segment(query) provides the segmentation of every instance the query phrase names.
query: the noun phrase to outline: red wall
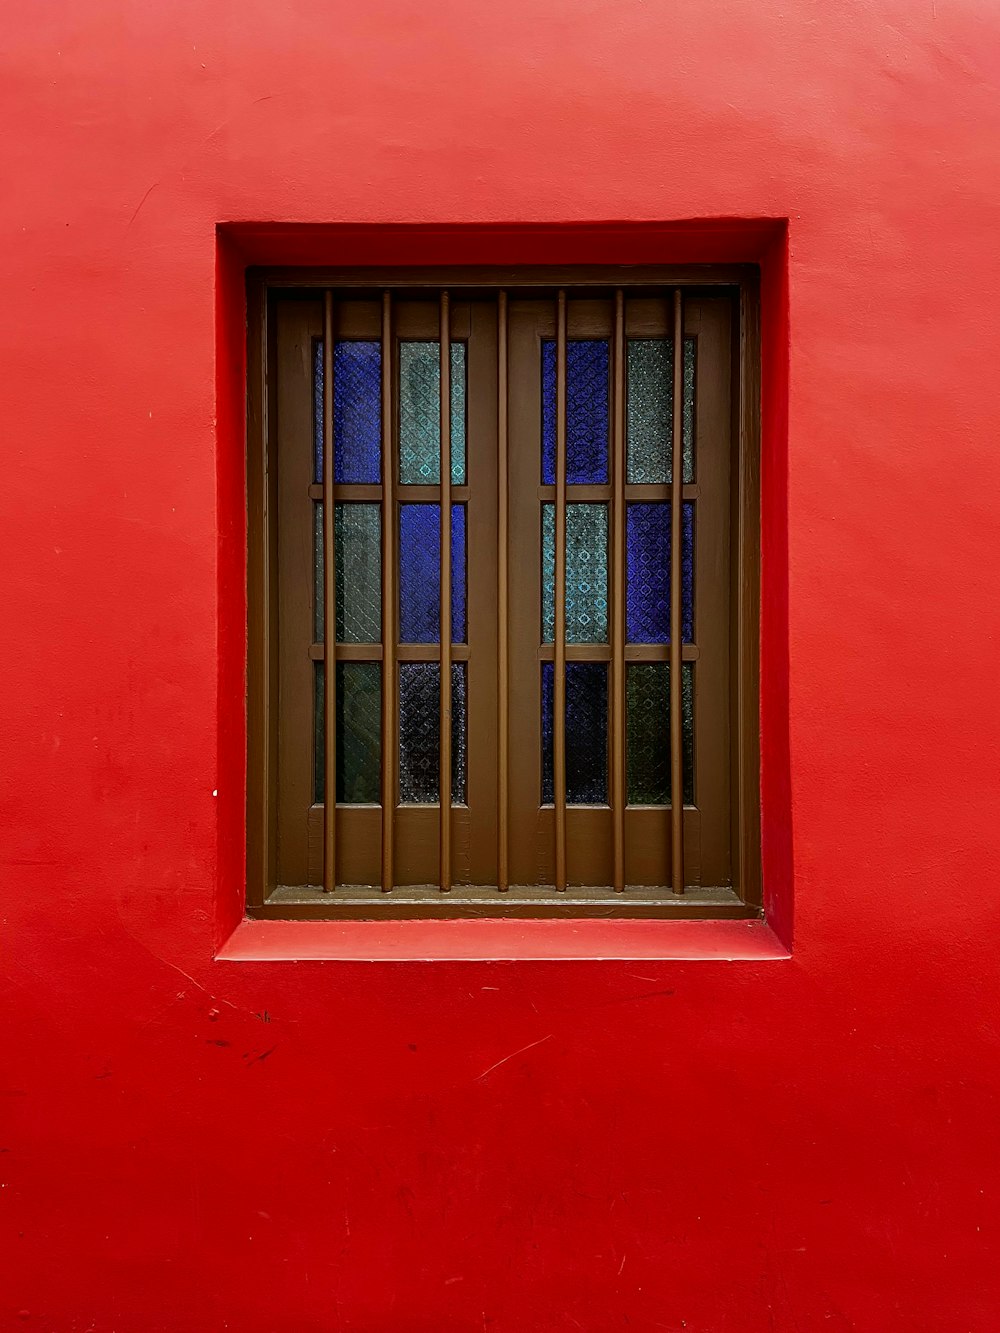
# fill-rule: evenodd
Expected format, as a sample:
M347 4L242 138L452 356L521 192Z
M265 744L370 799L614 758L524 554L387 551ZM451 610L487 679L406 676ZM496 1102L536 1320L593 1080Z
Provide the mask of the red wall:
M0 1110L0 1327L99 1333L372 1330L688 1330L692 1333L996 1330L1000 1325L997 1275L998 775L1000 258L1000 13L987 1L675 0L311 4L5 0L0 87L0 419L4 424L2 725L4 1021ZM789 218L788 234L766 243L764 762L766 875L784 939L795 889L793 957L738 961L355 963L214 961L238 914L241 844L240 291L249 237L217 223L628 223L700 218Z

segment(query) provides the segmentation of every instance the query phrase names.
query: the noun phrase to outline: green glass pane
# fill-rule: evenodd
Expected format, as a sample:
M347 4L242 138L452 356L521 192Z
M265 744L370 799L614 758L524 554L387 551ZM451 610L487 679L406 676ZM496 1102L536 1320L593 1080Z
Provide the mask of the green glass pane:
M381 525L379 504L366 503L336 503L335 515L337 642L381 643ZM314 630L317 643L324 640L324 603L323 506L320 502L316 507L314 526Z
M605 504L578 503L566 505L566 642L571 644L586 643L604 643L608 641L608 510ZM555 522L555 506L545 503L542 508L542 640L546 643L554 642Z
M628 484L668 484L671 479L672 455L673 371L673 339L629 339L627 347L627 400L626 423L627 479ZM686 484L694 482L694 394L696 339L685 338L683 353L683 400L682 407L683 479Z
M626 686L626 744L627 798L629 805L669 805L671 798L669 663L664 662L628 664ZM682 707L682 745L685 804L694 803L693 688L693 663L683 663L682 668L681 703Z
M404 341L400 343L400 386L399 475L401 484L435 485L440 483L440 343ZM466 421L466 348L464 343L454 342L451 347L450 394L451 418L451 480L453 485L465 485Z
M337 662L336 667L337 764L337 802L349 804L378 804L380 800L381 745L381 666L373 662ZM324 696L324 663L317 663L315 677L314 787L316 803L323 803L325 796L324 752L325 701Z

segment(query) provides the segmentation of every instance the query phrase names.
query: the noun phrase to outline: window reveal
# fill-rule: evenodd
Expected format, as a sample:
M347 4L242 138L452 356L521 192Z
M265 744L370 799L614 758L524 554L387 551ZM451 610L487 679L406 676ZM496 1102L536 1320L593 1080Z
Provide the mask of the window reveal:
M636 290L485 293L336 291L270 300L277 463L277 783L273 796L274 860L264 900L372 901L452 891L465 900L512 893L521 911L544 911L568 895L581 911L636 903L642 911L700 891L731 894L734 881L732 614L733 304L731 293L664 291L644 286Z

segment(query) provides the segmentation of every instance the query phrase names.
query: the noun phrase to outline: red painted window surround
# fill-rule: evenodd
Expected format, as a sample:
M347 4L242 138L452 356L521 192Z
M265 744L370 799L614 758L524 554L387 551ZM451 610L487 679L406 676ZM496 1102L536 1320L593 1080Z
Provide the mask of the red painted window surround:
M217 472L219 524L219 875L215 922L216 958L221 961L342 960L759 960L789 958L792 939L792 874L788 724L787 575L787 219L719 219L651 223L550 226L441 226L226 223L217 228ZM251 921L245 917L245 671L246 667L245 430L245 277L248 266L309 265L353 266L591 264L757 263L760 267L762 296L762 435L761 778L764 921L524 920Z

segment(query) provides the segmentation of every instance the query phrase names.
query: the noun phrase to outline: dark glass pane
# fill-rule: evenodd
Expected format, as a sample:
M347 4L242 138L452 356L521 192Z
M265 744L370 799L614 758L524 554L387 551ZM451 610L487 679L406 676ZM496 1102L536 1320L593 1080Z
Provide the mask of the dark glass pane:
M400 511L399 587L400 640L405 643L438 643L440 634L440 506L436 504L401 504ZM452 585L451 595L452 641L458 643L466 641L466 514L464 505L455 503L452 508L451 545Z
M568 484L602 484L608 481L609 403L609 343L605 340L580 340L567 342L566 460ZM556 345L554 340L542 340L542 426L543 484L555 484L556 434Z
M381 743L381 668L377 662L337 662L336 667L337 760L337 803L380 803ZM315 677L315 732L314 745L315 777L315 802L322 803L325 797L324 746L324 663L317 663Z
M669 664L664 662L629 664L627 668L626 732L627 800L632 805L665 805L670 803L671 790ZM685 662L682 666L682 742L685 804L694 804L693 698L693 664Z
M626 526L627 566L626 616L628 641L638 643L668 643L670 639L670 577L671 507L669 503L641 503L628 504ZM685 643L693 640L693 502L683 502L682 557L682 636Z
M367 503L336 503L335 518L337 642L381 643L381 518L379 505ZM324 610L323 589L324 567L323 534L324 506L319 502L315 507L314 544L315 588L314 613L316 640L324 639Z
M440 484L440 342L400 342L400 448L399 477L402 484ZM451 347L450 388L451 422L451 480L454 485L465 485L466 393L466 348L464 343L452 342Z
M608 510L605 504L582 503L566 505L566 643L603 643L608 641ZM542 566L542 592L543 642L553 642L555 621L554 593L555 573L555 506L544 503L542 513L543 543Z
M440 764L439 742L440 732L439 663L407 662L399 665L399 799L402 804L438 804ZM453 663L451 669L452 707L452 804L465 803L467 758L466 681L465 663Z
M378 341L336 341L334 347L334 375L333 400L335 450L334 469L336 482L348 484L375 484L380 481L381 403L381 347ZM323 390L324 384L323 339L314 340L314 402L315 482L322 482L323 458Z
M606 663L570 662L566 664L566 712L565 739L567 804L607 804L607 767L608 696ZM554 799L553 759L554 667L553 662L542 662L542 804L552 804Z
M668 484L671 479L672 456L673 368L673 339L629 339L627 349L627 483L632 484ZM694 481L694 386L696 339L687 337L684 341L683 379L684 393L682 408L683 479L686 484Z

